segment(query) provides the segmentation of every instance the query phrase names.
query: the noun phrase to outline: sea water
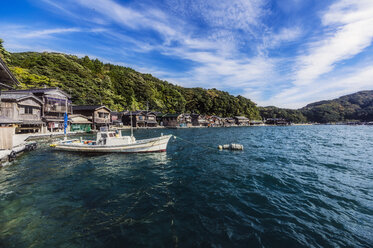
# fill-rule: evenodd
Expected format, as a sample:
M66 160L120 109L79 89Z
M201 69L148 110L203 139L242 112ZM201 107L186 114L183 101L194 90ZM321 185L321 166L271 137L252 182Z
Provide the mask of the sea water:
M256 127L161 130L138 130L134 133L137 139L158 136L162 133L175 135L185 140L171 139L166 153L140 154L112 154L96 155L54 151L46 144L40 144L38 150L22 155L12 164L0 169L0 247L323 247L373 247L373 126L290 126L286 127ZM244 145L244 151L218 151L217 144L238 143Z

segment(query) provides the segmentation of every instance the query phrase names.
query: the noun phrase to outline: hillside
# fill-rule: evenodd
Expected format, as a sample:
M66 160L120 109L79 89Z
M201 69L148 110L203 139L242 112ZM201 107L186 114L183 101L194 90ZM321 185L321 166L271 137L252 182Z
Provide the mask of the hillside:
M259 110L261 117L266 119L269 118L282 118L293 123L303 123L307 122L307 118L304 116L300 110L288 109L275 107L273 106L270 106L266 107L259 107Z
M312 103L303 108L296 110L273 107L257 107L255 103L242 96L233 96L226 92L215 89L191 88L184 88L159 79L149 74L144 74L127 67L103 63L97 59L91 59L87 56L80 58L76 56L58 53L40 53L34 52L10 53L3 48L0 38L0 57L6 62L10 69L21 83L20 88L24 89L44 86L59 87L72 95L73 104L103 104L114 110L120 111L126 109L145 109L148 104L150 110L168 113L184 112L217 115L226 117L238 115L244 115L251 119L274 118L283 118L295 123L304 122L315 122L324 123L354 120L367 121L373 121L373 91L364 91L349 95L343 96L337 99Z
M127 67L103 63L97 59L91 59L87 56L80 58L76 56L57 53L50 53L46 52L40 53L35 52L9 53L4 49L0 39L0 55L6 62L10 69L21 83L20 88L24 89L44 86L59 87L72 95L73 104L103 104L114 110L120 111L126 109L145 109L148 103L150 110L168 113L184 112L226 116L244 115L252 119L260 118L259 111L254 102L241 96L233 96L226 92L215 89L191 88L180 87L154 77L150 74L144 74Z
M316 122L324 123L333 122L354 120L365 121L373 121L373 91L362 91L356 93L340 97L336 99L332 100L325 101L321 101L309 104L300 110L307 118L309 121Z

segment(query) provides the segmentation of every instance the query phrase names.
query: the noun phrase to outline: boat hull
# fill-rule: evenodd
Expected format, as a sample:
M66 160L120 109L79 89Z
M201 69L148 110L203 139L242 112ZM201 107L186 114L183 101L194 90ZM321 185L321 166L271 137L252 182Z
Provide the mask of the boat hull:
M137 141L133 144L112 146L98 145L92 145L77 143L60 143L56 144L53 148L60 151L82 152L93 153L135 153L158 152L166 152L168 142L172 135L166 135L157 138L147 139Z

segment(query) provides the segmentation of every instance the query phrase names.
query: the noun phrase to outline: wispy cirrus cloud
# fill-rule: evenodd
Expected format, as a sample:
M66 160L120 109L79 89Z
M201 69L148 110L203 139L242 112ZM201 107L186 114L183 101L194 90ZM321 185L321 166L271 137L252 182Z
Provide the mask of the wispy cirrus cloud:
M320 76L333 70L337 63L350 58L360 53L366 48L371 45L373 38L373 1L368 0L354 1L347 1L343 0L331 5L322 17L322 23L327 30L324 38L309 44L307 50L306 54L299 56L297 63L298 69L295 78L294 84L299 85L309 84Z
M57 25L43 25L38 23L10 28L0 23L0 28L8 45L18 51L26 46L40 51L44 47L48 50L67 51L77 54L87 54L134 68L184 86L213 87L249 97L263 105L276 105L286 107L299 107L308 102L318 100L322 97L334 96L338 93L348 93L373 86L368 79L370 70L369 63L370 59L368 49L373 50L371 45L373 37L373 2L366 0L356 1L336 0L331 4L323 3L311 9L310 1L288 0L279 2L272 0L234 0L230 1L196 0L166 0L154 1L148 0L123 2L119 0L68 0L64 1L44 0L36 4L55 15ZM364 63L357 57L362 54L366 57Z

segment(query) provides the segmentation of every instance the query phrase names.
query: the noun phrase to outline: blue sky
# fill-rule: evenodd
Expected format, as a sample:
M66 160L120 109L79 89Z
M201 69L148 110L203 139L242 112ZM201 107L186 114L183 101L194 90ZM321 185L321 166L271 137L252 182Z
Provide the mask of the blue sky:
M97 58L105 62L127 66L182 86L191 87L215 88L248 97L262 106L274 105L280 107L297 108L318 100L330 99L356 91L373 89L373 0L322 0L232 0L228 1L206 0L137 0L64 0L2 0L2 7L0 11L0 36L5 42L5 48L12 52L29 51L53 51Z

